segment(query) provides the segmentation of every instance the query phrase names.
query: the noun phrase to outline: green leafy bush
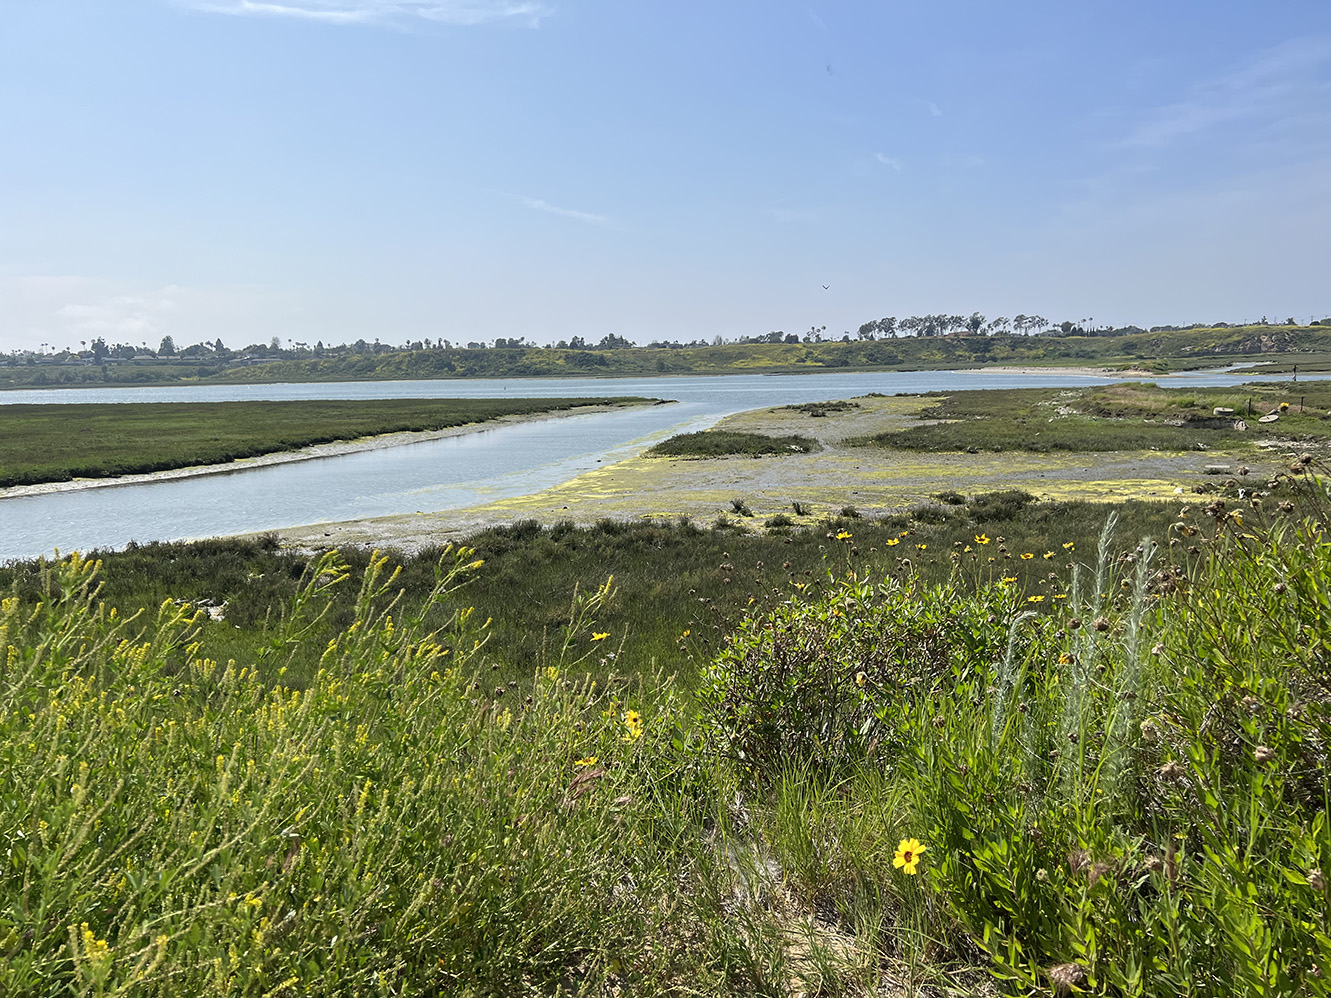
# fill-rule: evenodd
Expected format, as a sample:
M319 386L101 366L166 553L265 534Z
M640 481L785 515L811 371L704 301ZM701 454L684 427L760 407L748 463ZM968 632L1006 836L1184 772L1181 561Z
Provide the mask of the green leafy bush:
M725 754L759 777L769 776L791 763L833 770L867 758L899 752L890 719L914 702L948 687L973 657L986 660L999 633L976 608L975 600L950 585L926 589L891 580L878 585L851 576L814 603L787 602L743 621L718 655L704 667L697 690L705 730Z

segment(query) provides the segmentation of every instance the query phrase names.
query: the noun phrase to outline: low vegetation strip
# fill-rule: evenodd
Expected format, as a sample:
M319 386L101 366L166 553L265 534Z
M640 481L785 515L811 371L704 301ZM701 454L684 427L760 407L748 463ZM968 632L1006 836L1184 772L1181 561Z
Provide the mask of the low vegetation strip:
M153 472L200 465L216 464L313 445L397 432L437 430L514 415L537 415L597 404L630 404L644 399L618 398L579 398L325 400L200 403L36 404L0 405L0 487Z
M498 686L528 681L524 663L536 659L569 619L571 593L593 591L613 574L618 597L600 611L600 630L609 633L619 671L650 671L654 665L680 673L687 686L694 658L711 655L752 608L796 596L806 598L825 591L829 568L886 576L911 571L927 584L947 582L957 570L973 586L1011 576L1022 595L1049 592L1051 571L1065 580L1071 559L1061 542L1088 550L1103 524L1106 509L1098 503L1033 502L1025 492L978 494L961 506L924 506L910 513L875 520L845 515L826 520L805 515L772 518L764 531L750 534L729 516L712 523L605 520L583 529L567 522L544 526L531 520L485 530L469 539L486 568L425 612L429 627L442 626L453 612L469 608L492 623L487 633L486 666ZM212 610L220 618L201 620L201 637L214 659L247 661L268 643L270 621L295 598L310 555L279 548L274 538L135 544L123 551L104 552L103 597L124 611L157 607L168 599ZM302 680L316 674L324 646L354 621L356 592L344 586L330 594L328 612L288 662L288 676ZM435 584L438 548L401 560L397 585L409 602L423 601ZM1117 506L1124 530L1134 535L1164 533L1178 507L1171 503L1131 503ZM12 590L30 602L43 599L41 561L0 564L0 593ZM369 552L350 548L342 554L356 574L368 568ZM852 544L827 542L841 532L853 536ZM989 547L973 543L976 533L995 538ZM1053 556L1045 538L1058 537Z
M782 455L813 452L822 449L817 440L801 435L772 436L758 433L716 430L707 430L676 435L650 448L647 453L652 456L716 457L732 455L759 456Z
M997 530L970 530L949 580L930 584L915 571L916 544L887 578L858 568L856 524L824 538L829 560L816 594L800 579L778 603L752 607L694 661L694 688L655 676L626 679L606 614L617 598L611 582L579 591L536 655L512 663L522 680L495 679L483 614L465 603L432 618L491 568L467 548L440 551L427 589L410 599L384 557L353 570L336 552L314 559L266 624L263 645L234 660L219 659L205 613L171 599L139 613L114 605L98 582L117 568L73 555L0 600L0 759L7 777L0 799L0 898L0 995L180 995L857 994L928 990L954 994L1327 995L1331 948L1327 925L1331 700L1323 622L1331 611L1330 508L1318 464L1302 460L1265 495L1222 493L1176 511L1167 532L1135 538L1107 522L1094 544L1044 536L1050 558L1023 550L1011 562L1064 562L1057 585L1033 593L1017 585ZM1030 505L1009 494L987 503L1013 524ZM308 644L319 654L313 671L291 668ZM336 605L350 615L324 633Z
M924 451L1057 451L1090 452L1144 450L1251 449L1258 437L1298 443L1325 442L1331 435L1331 385L1324 382L1309 383L1252 384L1220 389L1174 389L1136 383L1081 389L1026 389L955 392L921 409L919 416L929 422L903 430L879 433L859 442L896 449ZM1272 422L1258 423L1264 416Z

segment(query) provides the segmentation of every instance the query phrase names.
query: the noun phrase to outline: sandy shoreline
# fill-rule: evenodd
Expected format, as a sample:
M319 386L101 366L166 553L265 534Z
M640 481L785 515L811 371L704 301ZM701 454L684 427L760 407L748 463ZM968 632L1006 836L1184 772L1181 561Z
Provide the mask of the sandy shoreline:
M363 452L471 434L508 425L618 409L630 404L592 404L550 412L521 415L508 415L433 431L402 432L308 446L295 451L283 451L241 459L222 464L201 465L155 472L104 478L86 479L15 486L0 489L0 499L52 494L207 476L237 473L258 468ZM641 404L649 405L666 404L656 399Z

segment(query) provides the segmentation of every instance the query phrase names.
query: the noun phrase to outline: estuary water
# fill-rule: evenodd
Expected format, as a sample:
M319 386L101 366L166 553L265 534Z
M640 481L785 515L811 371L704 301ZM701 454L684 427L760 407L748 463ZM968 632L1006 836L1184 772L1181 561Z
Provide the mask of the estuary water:
M642 396L673 401L669 404L499 426L452 438L192 478L0 498L0 561L95 548L120 548L128 542L198 538L405 513L445 511L542 491L603 464L623 459L672 434L707 428L724 416L749 409L882 393L1037 387L1073 387L1109 383L1117 379L1076 375L928 371L662 378L463 380L1 391L0 404L52 403L411 398ZM1171 385L1222 385L1257 380L1252 374L1202 372L1161 379Z

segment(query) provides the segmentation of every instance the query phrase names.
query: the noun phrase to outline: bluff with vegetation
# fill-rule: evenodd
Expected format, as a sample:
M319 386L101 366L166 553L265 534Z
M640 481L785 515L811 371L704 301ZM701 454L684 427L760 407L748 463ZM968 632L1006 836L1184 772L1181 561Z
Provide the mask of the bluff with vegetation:
M1304 370L1323 369L1331 362L1331 326L1261 325L1088 331L1072 324L1038 335L1014 334L1005 327L978 330L926 323L913 335L885 335L878 319L856 334L828 340L817 330L803 336L773 333L729 342L656 343L636 348L620 337L607 337L595 345L580 343L538 348L519 339L457 346L442 342L415 342L400 348L377 343L325 348L252 347L240 352L213 349L189 354L140 353L111 364L72 354L18 358L0 366L0 386L373 380L486 377L615 376L797 372L867 369L945 369L1001 364L1040 365L1091 365L1165 371L1214 366L1249 357L1300 365ZM905 320L892 326L893 334L906 329Z

